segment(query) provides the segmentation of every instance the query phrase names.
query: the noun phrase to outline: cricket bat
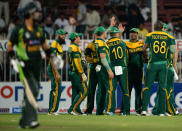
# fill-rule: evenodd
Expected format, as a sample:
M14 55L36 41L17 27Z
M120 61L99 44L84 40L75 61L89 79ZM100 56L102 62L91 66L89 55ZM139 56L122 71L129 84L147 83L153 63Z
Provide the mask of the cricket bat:
M31 91L27 80L26 77L25 77L21 66L20 63L17 63L17 67L19 71L20 79L22 82L25 88L25 93L27 97L28 100L35 110L38 110L39 109L37 101L36 102L34 95L33 97L32 91Z

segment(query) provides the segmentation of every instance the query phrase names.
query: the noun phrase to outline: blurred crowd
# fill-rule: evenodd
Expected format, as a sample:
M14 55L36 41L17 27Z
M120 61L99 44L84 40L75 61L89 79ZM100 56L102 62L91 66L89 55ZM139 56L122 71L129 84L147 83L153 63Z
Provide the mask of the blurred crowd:
M0 39L7 39L15 26L16 25L21 23L21 11L20 9L24 7L24 5L31 1L36 1L38 6L42 7L42 20L40 23L44 29L46 33L46 37L49 39L54 39L55 35L55 29L61 28L65 30L69 33L74 31L79 32L85 34L85 38L92 38L92 34L94 29L99 25L107 27L109 26L108 20L113 16L115 16L119 24L121 21L126 28L125 35L124 39L129 37L129 30L134 27L139 29L139 35L141 39L149 32L151 31L151 0L107 0L107 4L105 4L101 12L97 5L95 7L93 2L86 2L83 0L78 0L74 9L66 9L57 8L56 4L57 0L48 1L46 5L41 3L37 0L20 0L18 6L10 9L8 0L0 0ZM182 17L176 17L169 20L161 20L169 24L168 25L170 33L177 35L178 33L182 33ZM70 12L72 13L67 13Z
M74 9L70 10L69 8L65 10L66 9L55 8L51 8L56 4L56 0L50 1L43 5L40 1L36 0L20 0L18 7L11 8L10 11L9 4L9 0L0 0L0 39L7 39L15 26L16 25L21 23L21 8L26 4L31 1L36 1L38 6L42 7L42 20L40 23L44 29L46 33L46 37L49 39L54 39L55 35L55 29L61 28L65 30L69 33L75 31L85 34L85 38L92 38L92 34L94 29L99 25L107 27L109 26L108 20L114 15L119 23L123 23L126 28L126 30L124 34L125 35L124 39L129 37L129 30L134 27L139 28L139 35L141 39L149 32L151 31L151 0L108 0L104 7L102 12L95 6L93 2L84 2L84 0L78 0ZM170 32L176 34L182 32L181 28L182 24L182 17L177 18L172 18L169 21L165 20L169 27ZM66 13L71 12L72 13Z

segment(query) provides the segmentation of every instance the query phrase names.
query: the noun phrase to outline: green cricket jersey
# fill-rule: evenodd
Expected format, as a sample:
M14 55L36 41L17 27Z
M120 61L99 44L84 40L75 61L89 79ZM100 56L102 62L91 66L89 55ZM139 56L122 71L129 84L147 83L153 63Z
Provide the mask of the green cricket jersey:
M95 40L94 40L90 43L89 43L85 50L85 55L88 63L93 64L98 62L99 61L98 58L96 51L96 46L94 45L98 43L95 43Z
M54 55L57 56L58 55L63 56L63 49L60 43L56 40L54 41L53 41L50 47L51 50ZM50 68L52 71L51 66L50 62L49 61L48 68Z
M82 54L81 50L77 44L73 43L71 43L68 49L69 64L70 64L71 71L78 72L80 74L84 73L83 66L82 58Z
M39 60L41 59L40 49L41 45L45 42L45 35L42 28L39 26L35 24L33 29L26 27L25 24L22 24L16 27L15 28L10 37L8 44L15 45L16 45L18 49L21 45L22 49L21 50L17 50L17 57L20 58L22 57L19 54L24 51L28 57L30 61ZM24 60L23 58L22 60Z
M167 33L162 31L157 30L153 32L152 32L148 34L147 34L145 42L145 44L148 44L150 54L149 57L149 62L150 62L167 61L167 57L169 52L169 46L171 45L175 45L174 38L175 37L173 37Z
M174 62L174 54L170 52L169 52L167 57L168 61L168 67L169 67L173 66ZM175 44L176 44L175 41L175 39L172 39ZM169 34L169 32L167 31L163 31L165 32Z
M54 41L53 41L50 47L50 48L55 55L59 55L63 56L63 49L61 43L60 43L56 40Z
M111 64L109 52L109 48L106 43L103 39L97 38L95 41L95 43L98 43L94 45L96 45L96 53L98 54L96 54L98 57L99 62L98 63L102 65L100 55L100 53L105 53L106 54L106 58L108 62L108 63L111 67Z
M138 67L143 67L143 48L144 42L142 41L138 41L134 42L130 41L124 41L126 44L128 51L128 66L133 65L137 66Z
M110 38L107 42L107 44L110 50L110 56L112 68L114 66L121 66L126 67L127 65L127 53L126 44L120 39L116 37L114 37Z

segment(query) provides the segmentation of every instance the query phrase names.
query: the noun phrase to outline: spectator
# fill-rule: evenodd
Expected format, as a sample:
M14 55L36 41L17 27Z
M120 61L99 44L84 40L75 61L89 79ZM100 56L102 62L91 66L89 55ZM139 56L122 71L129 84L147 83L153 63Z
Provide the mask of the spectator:
M118 15L117 15L120 22L123 22L121 23L126 24L128 20L128 16L126 14L126 7L124 6L118 6L117 9Z
M130 4L128 15L128 25L126 30L127 36L128 39L129 37L129 30L132 28L138 28L141 23L144 23L144 19L142 15L141 14L139 9L136 5L132 4L131 6Z
M125 1L123 0L108 0L108 5L110 6L119 5L123 5Z
M75 25L76 21L74 17L71 15L69 17L69 25L65 27L65 31L69 33L67 34L73 33L71 32L75 32L76 26Z
M101 26L108 27L110 24L110 19L113 15L115 18L117 22L118 20L117 16L113 13L113 10L109 7L105 7L105 12L106 12L103 17L102 20L101 24L103 25Z
M0 18L0 40L6 39L5 38L5 32L6 24L3 18Z
M172 18L168 23L168 31L172 36L174 28L172 22Z
M55 20L54 24L56 27L56 29L60 29L60 28L64 30L65 27L69 25L67 24L69 24L67 19L65 17L64 13L60 13L60 17Z
M9 14L10 16L9 11L9 4L8 0L0 0L0 18L1 18L3 10L4 8L4 10L5 24L8 25L9 21Z
M173 18L172 20L172 24L174 28L173 29L173 34L175 37L178 33L179 32L180 32L179 19L180 18Z
M135 5L138 7L140 7L142 2L144 1L142 0L125 0L126 6L129 7L134 4ZM129 10L130 10L130 9L129 8Z
M150 13L150 8L146 6L145 7L143 3L141 10L141 13L145 21L146 21L150 18L149 17L148 13Z
M77 16L77 21L76 26L77 24L76 31L78 33L84 33L85 32L86 24L86 15L87 11L85 6L83 2L83 0L78 0Z
M46 33L46 37L47 39L51 39L54 38L55 33L55 29L53 24L52 19L50 16L48 16L45 21L44 29Z
M144 28L144 23L140 23L138 30L138 33L139 39L144 39L148 33L147 29Z
M20 19L18 19L18 16L14 15L16 16L11 16L10 23L8 27L8 32L7 39L9 39L11 34L17 24L18 25L20 23Z
M89 33L89 35L92 34L95 29L100 23L100 17L99 13L95 10L94 10L92 5L87 5L88 12L86 16L86 33Z

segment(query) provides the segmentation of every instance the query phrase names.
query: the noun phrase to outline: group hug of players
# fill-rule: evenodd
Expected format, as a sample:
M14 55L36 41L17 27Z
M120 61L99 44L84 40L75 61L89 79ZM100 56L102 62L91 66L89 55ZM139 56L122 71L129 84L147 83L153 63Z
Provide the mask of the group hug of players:
M176 67L177 53L174 39L167 31L167 25L159 21L155 22L155 29L156 30L146 35L145 41L138 41L138 32L137 28L132 28L130 31L130 37L129 41L122 41L121 35L124 29L121 23L117 28L116 25L115 17L111 17L110 26L107 30L101 26L97 27L94 32L94 40L87 46L83 55L81 50L79 47L80 42L80 37L82 34L74 32L69 35L71 42L68 51L69 62L70 66L69 75L72 86L72 100L70 108L68 109L68 113L75 115L88 114L86 115L92 114L94 107L94 99L96 93L96 115L104 115L104 114L113 116L116 108L115 92L118 82L122 92L121 115L130 115L130 101L132 88L135 87L135 110L137 115L148 115L147 110L149 103L150 91L156 79L158 83L157 100L155 106L152 111L153 115L168 116L179 114L175 108L174 95L174 74ZM51 79L51 85L49 114L57 115L57 108L58 109L61 92L61 86L60 82L57 82L50 69L48 73ZM58 55L63 53L60 41L57 40L52 43L51 48L55 50ZM142 88L142 84L144 63L147 60L146 49L149 48L149 56L144 83L144 88ZM84 112L81 112L80 105L87 96L87 106ZM56 34L65 39L67 32L59 29ZM85 57L88 64L88 79L84 71ZM109 33L110 38L105 42Z

